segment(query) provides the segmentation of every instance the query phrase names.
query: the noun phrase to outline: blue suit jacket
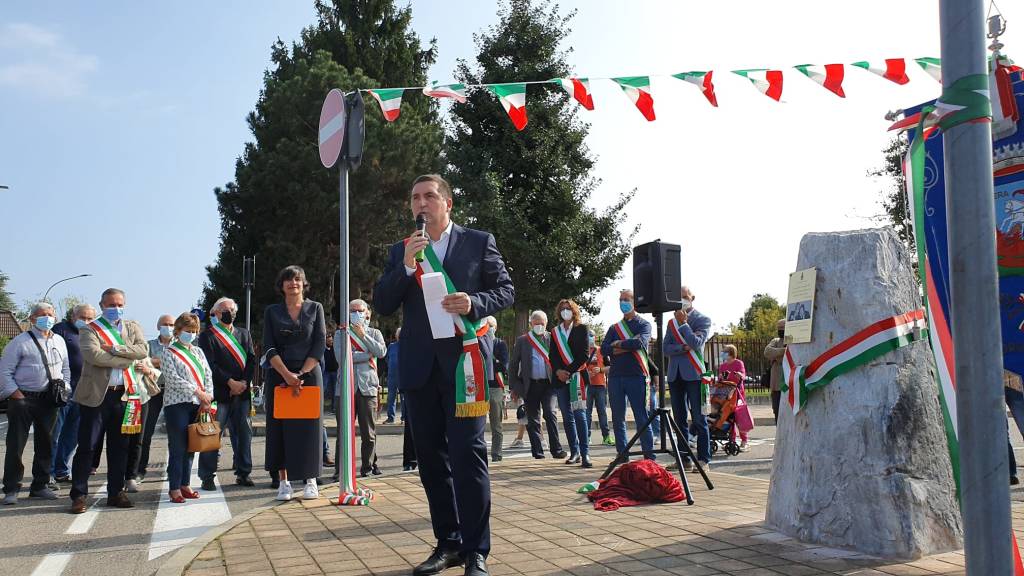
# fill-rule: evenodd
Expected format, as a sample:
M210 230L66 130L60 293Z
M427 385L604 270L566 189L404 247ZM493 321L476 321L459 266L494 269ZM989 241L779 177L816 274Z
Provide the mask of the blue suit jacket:
M702 378L686 357L687 352L683 345L678 343L668 326L666 330L664 350L669 357L669 363L668 374L666 382L680 380L694 381ZM710 336L711 320L694 309L690 309L687 322L679 330L687 346L693 349L703 351L704 344ZM704 358L707 365L708 359Z
M384 272L374 287L373 301L376 312L389 316L402 307L403 319L400 341L399 367L402 377L399 385L403 391L421 388L428 381L433 364L437 359L445 378L454 381L456 364L462 351L461 341L458 337L434 340L426 313L422 291L414 276L407 276L404 263L404 240L392 246L389 259ZM455 224L452 228L447 251L441 263L457 290L469 294L472 304L468 317L475 321L511 306L514 302L515 290L493 236L489 233L466 228Z

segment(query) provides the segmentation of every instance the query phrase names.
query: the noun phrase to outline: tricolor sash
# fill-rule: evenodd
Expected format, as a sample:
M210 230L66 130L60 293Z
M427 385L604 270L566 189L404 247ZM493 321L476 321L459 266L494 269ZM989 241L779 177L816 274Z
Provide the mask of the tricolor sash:
M645 378L649 380L650 376L649 371L649 359L646 349L642 348L633 351L634 357L640 366ZM624 319L612 326L616 331L620 340L626 340L635 337Z
M212 329L214 335L229 352L239 365L242 370L246 369L247 354L234 335L232 331L228 329L218 322L213 322Z
M201 391L205 391L205 384L206 372L202 364L192 351L179 341L175 341L167 348L171 353L187 366L192 377L197 385L197 389ZM201 416L202 421L208 420L210 416L215 416L217 409L216 402L211 402L211 407L209 411Z
M551 366L549 355L550 354L548 345L544 343L544 341L532 331L527 332L527 338L532 347L540 354L550 370Z
M142 430L141 414L142 404L139 389L139 380L132 365L122 370L126 393L122 399L127 401L121 427L122 434L139 434ZM88 324L94 330L102 342L109 346L124 346L124 341L119 330L112 325L107 319L101 316Z
M336 505L368 505L375 498L371 490L358 488L357 484L355 464L355 425L356 417L354 405L355 399L355 383L351 339L347 339L341 365L339 369L338 441L337 464L340 491Z
M377 366L376 358L368 353L368 348L364 341L356 335L353 331L349 330L349 335L352 342L353 351L363 352L368 354L369 358L368 362L370 367L376 372Z
M703 358L701 351L696 350L689 346L681 335L680 326L675 317L670 319L669 326L671 336L681 345L686 346L686 359L700 376L701 382L701 401L703 406L709 406L709 385L714 380L714 375Z
M456 333L461 337L463 349L456 368L455 416L464 418L485 416L489 411L489 391L483 357L478 339L487 329L486 323L481 320L474 321L463 315L459 315L455 322ZM457 293L453 282L429 243L423 250L425 261L417 262L415 275L422 288L422 274L437 272L442 274L447 288L447 294Z
M587 400L585 388L582 384L582 379L580 373L581 365L580 369L573 373L567 382L569 389L569 400L572 410L579 410L586 409ZM569 330L565 330L563 325L559 324L552 332L552 337L555 343L555 347L563 361L568 366L574 362L574 357L568 343Z

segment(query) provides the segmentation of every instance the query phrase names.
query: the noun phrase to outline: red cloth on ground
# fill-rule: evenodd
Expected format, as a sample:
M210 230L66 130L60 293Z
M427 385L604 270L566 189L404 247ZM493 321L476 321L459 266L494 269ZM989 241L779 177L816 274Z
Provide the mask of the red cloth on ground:
M594 509L601 511L612 511L624 506L633 506L646 503L663 502L677 502L685 499L685 493L679 480L665 469L652 460L643 459L638 461L630 462L618 468L606 479L600 482L599 488L586 495L594 504Z

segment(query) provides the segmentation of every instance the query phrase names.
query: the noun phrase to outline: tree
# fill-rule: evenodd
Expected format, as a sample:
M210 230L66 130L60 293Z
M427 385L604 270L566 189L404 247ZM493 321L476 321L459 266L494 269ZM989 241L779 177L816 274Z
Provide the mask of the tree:
M879 217L894 228L900 239L910 251L911 256L916 254L916 246L913 234L912 223L907 200L903 170L903 160L908 150L908 144L906 138L898 136L891 140L883 151L884 161L882 166L869 171L867 175L878 178L883 178L887 184L882 193L881 205L885 213Z
M320 166L317 144L319 114L324 97L332 87L348 91L359 88L423 85L437 51L433 42L425 50L411 27L411 8L396 9L393 0L318 0L315 4L318 18L289 49L279 40L271 48L272 67L264 75L264 85L254 111L246 119L254 137L236 164L235 181L215 190L221 219L221 248L216 263L208 268L208 278L200 305L207 310L220 295L241 297L243 256L256 255L258 276L252 295L255 327L265 306L280 299L272 283L279 269L294 263L303 266L311 286L310 296L323 302L329 315L336 304L339 251L338 169L328 170ZM350 295L365 298L380 272L387 247L411 229L408 201L409 185L417 174L438 170L442 132L437 120L437 105L428 98L411 98L403 106L399 121L386 123L371 96L366 103L366 143L361 167L350 174Z
M9 310L13 311L17 309L17 307L13 299L13 293L7 290L7 285L11 278L5 273L0 270L0 310Z
M617 203L598 213L586 204L599 181L590 174L595 162L584 142L589 127L577 118L578 105L554 84L529 85L527 98L528 126L517 133L495 96L484 90L472 90L465 104L452 106L451 128L445 142L447 174L456 190L456 217L462 222L494 233L516 288L516 331L524 329L529 309L551 309L560 298L574 298L592 315L599 311L593 295L611 282L630 253L630 244L639 226L624 234L618 224L626 218L623 210L636 191L626 192ZM544 80L572 75L561 45L570 32L569 26L574 13L561 17L557 6L547 1L511 0L499 9L499 23L474 37L478 50L475 66L461 59L454 73L459 82L470 84L506 82L519 79Z
M746 338L771 338L776 336L777 329L776 324L778 320L785 317L786 309L784 305L780 304L776 298L768 294L754 294L750 304L737 324L730 324L729 329L734 336Z

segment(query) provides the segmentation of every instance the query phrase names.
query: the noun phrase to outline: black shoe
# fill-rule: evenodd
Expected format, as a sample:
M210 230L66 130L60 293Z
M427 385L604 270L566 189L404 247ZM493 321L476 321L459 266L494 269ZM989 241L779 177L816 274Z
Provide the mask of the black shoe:
M253 487L255 484L247 474L242 476L236 476L236 484L240 486Z
M274 477L276 478L272 478L271 485L271 489L276 490L279 488L280 482L279 478Z
M590 459L589 456L583 456L582 459L581 467L586 469L593 468L593 464Z
M569 456L565 462L565 464L577 464L581 462L581 457L579 453Z
M404 466L403 467L403 471L409 471L413 470L413 467L410 465L406 465Z
M493 454L491 458L492 462L497 462L502 461L502 455L498 454Z
M377 476L382 475L382 471L380 469L377 464L373 464L371 470L371 474L375 476Z
M60 477L55 478L55 482L59 484L70 484L72 479L68 476L62 476Z
M559 459L564 458L568 455L567 454L564 450L559 450L557 451L552 453L553 458Z
M471 552L466 555L464 576L489 576L484 556L476 552Z
M207 478L202 480L201 489L205 491L216 491L217 488L213 478Z
M365 478L369 477L370 473L368 470L361 470L360 473L360 477Z
M457 551L439 547L435 548L430 556L422 563L413 569L413 576L426 576L438 574L448 568L461 565L463 564L463 560Z
M544 459L547 457L542 453L538 454L533 454L533 457L536 459Z
M395 422L396 421L392 418L388 418L382 423L386 425L394 424Z
M1020 481L1018 477L1016 476L1011 476L1009 481L1010 485L1019 485Z

